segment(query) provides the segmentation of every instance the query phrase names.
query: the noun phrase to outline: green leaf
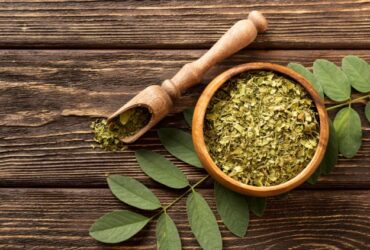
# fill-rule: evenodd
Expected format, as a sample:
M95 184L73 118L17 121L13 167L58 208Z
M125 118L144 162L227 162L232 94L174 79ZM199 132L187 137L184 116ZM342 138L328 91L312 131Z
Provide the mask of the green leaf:
M265 208L266 208L266 198L256 197L246 197L247 199L249 210L255 215L259 217L263 216Z
M320 164L318 168L314 173L307 181L308 183L312 184L312 185L316 183L318 178L321 174L323 175L327 175L331 173L331 172L334 168L338 160L339 148L338 142L335 129L330 119L329 120L329 135L328 144L323 159Z
M95 239L101 242L106 243L118 243L126 240L130 238L140 231L150 220L149 218L133 212L125 210L115 211L106 214L99 218L91 227L89 231L90 235Z
M313 73L308 69L302 65L297 63L290 63L289 62L288 67L300 74L309 81L314 88L323 100L324 96L324 95L322 87L317 80Z
M248 204L244 196L240 194L234 192L226 188L219 183L215 182L214 187L217 210L223 222L230 231L237 236L241 237L245 236L249 222L249 213Z
M317 181L319 176L320 176L321 172L321 170L320 165L316 170L309 178L307 181L308 183L312 185L316 184Z
M361 121L360 117L357 112L350 107L347 107L340 110L337 114L334 120L334 127L337 135L339 147L339 151L344 157L348 158L352 158L358 151L361 145L362 135L361 125Z
M350 83L356 90L360 92L365 93L370 91L370 67L368 63L364 60L356 56L350 55L348 55L342 59L342 68L346 75Z
M351 87L347 78L344 72L338 67L333 63L327 60L321 59L317 59L314 63L313 68L314 74L318 82L323 88L325 94L331 99L339 102L344 101L349 99L351 95Z
M200 194L193 190L193 192L188 196L187 201L187 211L189 223L191 227L192 231L201 247L206 250L215 250L222 249L222 239L215 216L205 200Z
M163 213L159 218L157 222L156 230L157 248L159 250L181 250L181 240L178 231L174 222L173 221L167 213Z
M173 128L160 128L158 131L159 138L166 149L173 155L177 158L195 167L202 168L202 166L195 152L193 143L192 138L190 134L179 129Z
M110 189L115 196L121 201L132 206L142 209L147 210L153 210L157 209L161 207L160 201L158 199L148 188L138 181L132 178L124 176L118 175L110 175L107 179L108 184Z
M329 136L328 143L324 157L319 167L322 175L329 175L334 168L337 163L338 159L339 149L338 141L335 129L330 119L329 122Z
M183 111L184 118L187 123L191 129L192 125L192 121L194 112L194 108L192 107L193 108L188 108Z
M365 115L368 121L370 122L370 102L368 102L365 108Z
M136 158L142 170L150 177L156 181L171 188L179 189L185 187L189 185L189 183L186 177L181 170L180 170L173 164L161 155L147 150L139 150L135 152Z

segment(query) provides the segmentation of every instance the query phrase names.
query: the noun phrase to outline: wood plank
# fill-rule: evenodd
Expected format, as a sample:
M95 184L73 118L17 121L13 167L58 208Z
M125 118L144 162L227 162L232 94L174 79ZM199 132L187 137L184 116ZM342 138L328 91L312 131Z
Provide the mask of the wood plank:
M128 208L113 197L107 189L0 189L0 248L9 249L18 249L22 248L35 249L155 249L155 223L151 223L147 228L132 239L124 243L112 246L98 243L88 236L88 229L95 219L109 211ZM293 191L287 200L270 199L264 216L260 219L252 215L247 237L240 239L230 234L218 219L223 236L225 249L356 249L366 249L370 242L370 191L365 191ZM184 199L168 211L176 223L181 235L184 249L195 249L199 248L188 226ZM154 190L164 204L168 203L174 199L175 193L163 190ZM205 197L215 213L215 207L212 190L199 190Z
M200 56L205 51L199 50L125 50L121 51L113 50L98 51L88 50L0 50L0 186L25 187L43 186L54 187L105 187L105 176L109 173L123 174L134 177L151 186L156 186L139 169L133 154L133 149L146 148L163 154L179 166L189 177L192 182L204 175L203 171L195 169L171 157L160 144L153 129L124 153L111 153L91 150L92 135L88 125L95 117L109 114L118 108L145 86L158 83L171 76L184 64ZM175 112L194 104L205 83L224 70L237 64L255 61L269 61L285 65L291 61L297 61L309 66L317 58L327 58L338 63L345 54L356 54L370 61L370 51L289 50L257 51L244 51L226 61L221 65L214 68L205 78L203 86L196 87L184 96L178 103ZM370 188L370 124L363 120L363 145L357 156L350 160L341 159L336 169L331 175L322 178L314 188ZM169 126L187 129L181 114L173 114L159 124L160 127ZM362 105L355 105L363 117Z
M270 23L269 33L260 36L257 42L252 45L253 48L316 48L337 49L370 48L370 25L368 17L370 16L370 0L333 0L327 1L311 0L301 1L279 0L262 0L258 1L250 0L214 1L213 0L199 1L155 1L151 0L135 1L48 0L44 1L31 1L27 0L15 1L1 1L0 8L0 48L143 48L206 48L210 46L237 20L245 18L248 12L255 9L265 13Z

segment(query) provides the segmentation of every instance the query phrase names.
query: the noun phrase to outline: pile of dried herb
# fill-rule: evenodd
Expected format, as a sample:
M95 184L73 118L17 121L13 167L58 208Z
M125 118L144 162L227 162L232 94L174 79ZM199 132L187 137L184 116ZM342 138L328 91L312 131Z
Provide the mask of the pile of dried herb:
M151 118L151 114L148 109L149 108L141 107L136 107L128 110L123 113L114 121L110 124L111 128L110 127L111 130L116 132L119 136L120 137L127 137L133 135L148 124Z
M257 71L248 73L244 73L228 81L212 98L207 111L204 130L206 143L211 156L217 165L229 176L243 183L256 186L273 186L290 180L305 168L314 155L318 143L319 133L319 126L314 103L302 86L287 78L272 72L262 71Z
M146 125L147 125L151 118L151 114L147 108L141 107L136 107L126 111L109 124L108 124L106 119L99 119L91 124L90 126L93 130L95 134L94 141L98 143L102 149L109 151L121 151L127 148L126 144L120 141L119 138L131 136ZM95 145L92 146L95 148Z
M94 122L92 122L90 126L93 130L95 134L94 139L94 140L98 145L99 143L99 147L107 151L122 151L126 149L127 147L124 143L119 140L119 137L117 133L109 128L108 124L106 119L99 119ZM92 146L95 150L96 146L96 145L93 144Z

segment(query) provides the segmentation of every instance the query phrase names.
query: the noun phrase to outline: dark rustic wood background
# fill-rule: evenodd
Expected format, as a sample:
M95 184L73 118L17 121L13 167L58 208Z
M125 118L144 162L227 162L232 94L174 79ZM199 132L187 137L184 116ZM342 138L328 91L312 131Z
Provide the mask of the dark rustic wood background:
M140 171L133 155L134 149L145 148L159 152L175 162L189 177L192 184L205 174L173 158L163 149L153 129L124 153L93 151L90 147L93 135L88 125L96 117L109 115L147 85L160 83L170 77L184 64L199 57L237 20L245 18L253 8L262 11L268 18L270 25L268 32L262 35L249 47L211 70L204 79L203 85L223 70L240 63L263 61L285 64L294 60L310 67L316 58L325 58L340 63L341 58L348 54L358 55L370 62L370 1L362 0L295 0L272 0L254 1L250 0L162 1L147 0L133 1L47 0L43 1L22 0L18 1L1 1L0 6L0 249L155 249L155 229L153 224L127 242L112 246L99 243L88 236L88 229L95 219L108 211L127 208L111 195L105 182L106 174L122 174L134 177L151 187L164 203L171 201L179 193L165 189L152 181ZM247 237L242 239L232 236L220 222L225 249L368 249L370 242L370 124L363 119L363 145L356 157L350 160L341 158L334 172L330 176L322 177L314 187L306 184L290 194L287 200L269 199L265 216L261 218L252 216ZM179 228L184 249L199 248L186 221L185 205L182 201L169 211ZM179 111L194 104L203 86L193 88L180 100L174 113L158 125L187 128ZM211 182L207 182L200 189L215 211ZM364 115L360 103L356 108Z

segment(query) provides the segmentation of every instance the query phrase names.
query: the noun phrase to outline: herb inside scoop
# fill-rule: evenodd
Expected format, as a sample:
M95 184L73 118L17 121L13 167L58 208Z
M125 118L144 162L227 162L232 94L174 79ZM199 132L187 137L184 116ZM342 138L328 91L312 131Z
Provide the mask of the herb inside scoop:
M92 122L91 127L95 134L94 141L98 143L102 149L109 151L121 151L127 148L126 144L125 144L118 139L126 137L133 135L148 124L151 118L151 114L147 108L141 107L135 107L124 112L119 116L108 124L107 119L99 119L94 122ZM92 146L95 148L95 145Z
M257 71L248 73L244 73L226 82L222 88L218 90L212 98L206 113L204 134L207 146L211 156L217 165L229 176L243 183L256 186L273 186L287 181L294 177L305 168L314 155L319 139L319 125L313 100L301 85L283 76L272 72L262 71Z
M142 107L136 107L128 110L124 112L118 117L110 124L111 128L109 128L113 131L116 131L119 137L126 137L134 135L137 132L148 124L151 118L151 114L148 108Z

